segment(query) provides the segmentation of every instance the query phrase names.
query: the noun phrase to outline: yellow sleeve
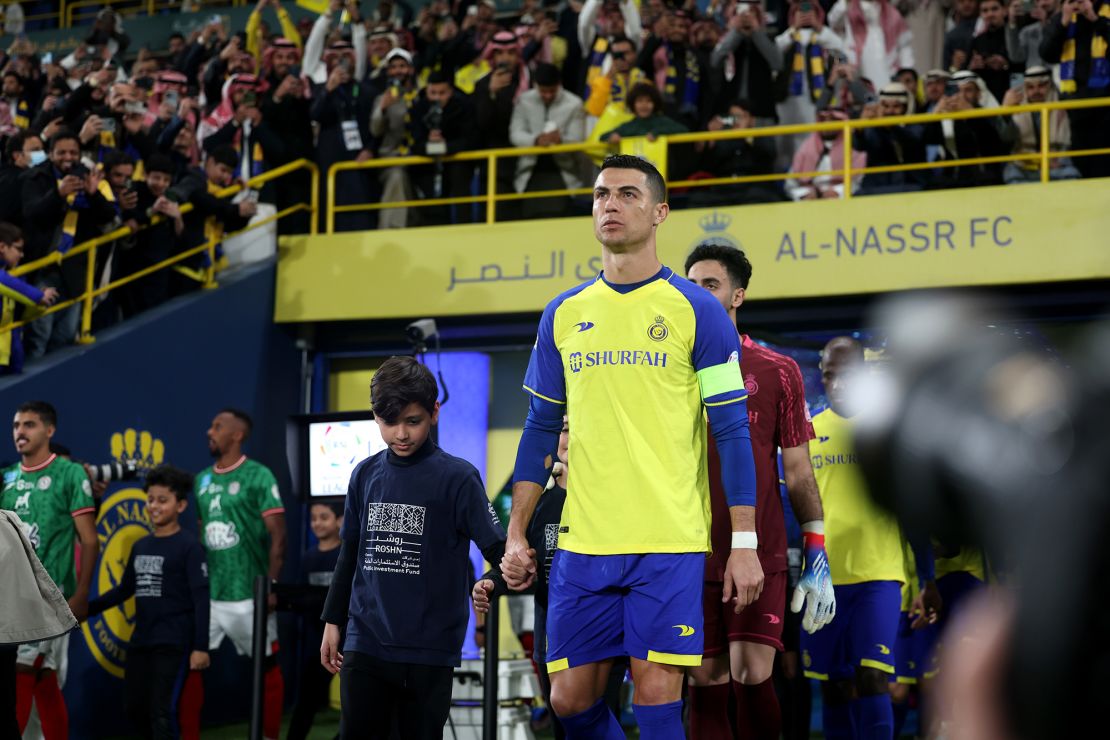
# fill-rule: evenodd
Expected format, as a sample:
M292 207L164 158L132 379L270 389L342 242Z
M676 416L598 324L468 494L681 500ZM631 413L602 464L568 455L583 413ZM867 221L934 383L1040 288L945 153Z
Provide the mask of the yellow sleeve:
M256 61L261 61L261 50L258 38L258 34L261 24L261 17L256 7L251 13L246 24L245 30L246 40L246 50L254 57Z
M299 50L303 50L303 43L301 37L288 13L284 8L279 6L277 10L277 14L283 37L294 43Z
M612 82L608 76L602 75L597 75L594 79L590 81L590 95L584 105L585 110L591 115L596 117L600 117L609 101L611 92Z

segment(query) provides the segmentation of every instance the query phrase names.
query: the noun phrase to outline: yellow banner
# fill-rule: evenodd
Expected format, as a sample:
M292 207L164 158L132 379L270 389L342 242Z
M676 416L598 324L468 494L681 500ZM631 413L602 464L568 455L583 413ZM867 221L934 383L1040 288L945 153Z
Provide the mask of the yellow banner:
M679 272L690 249L704 239L716 239L744 248L755 271L748 295L750 300L829 296L940 287L1009 284L1110 277L1110 249L1106 248L1110 211L1105 204L1106 182L1075 181L863 198L672 212L658 231L660 259ZM284 322L436 316L539 311L558 293L595 276L601 268L601 251L587 218L422 228L304 237L283 237L274 320Z
M296 5L310 11L317 13L324 13L328 8L329 3L328 0L296 0Z

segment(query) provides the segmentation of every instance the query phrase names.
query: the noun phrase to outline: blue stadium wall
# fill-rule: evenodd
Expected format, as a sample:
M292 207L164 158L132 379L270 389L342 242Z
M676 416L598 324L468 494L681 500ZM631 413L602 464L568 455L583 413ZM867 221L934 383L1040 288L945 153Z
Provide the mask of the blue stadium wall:
M162 460L196 472L211 464L205 436L212 417L223 406L237 406L251 413L256 429L246 446L248 454L272 467L285 493L289 538L286 574L295 574L300 550L301 508L289 495L289 475L285 460L285 419L299 410L300 356L290 335L272 323L274 268L266 265L249 270L220 289L183 298L116 329L99 333L95 344L64 351L24 377L0 381L0 410L10 415L24 399L48 399L60 412L56 440L72 450L74 459L100 463L124 455L141 459L145 466ZM71 738L95 738L130 733L124 714L121 673L128 622L126 613L110 612L103 618L90 620L88 628L71 634L68 675L64 690L69 709ZM102 549L93 588L109 583L122 569L123 556L133 539L143 533L141 492L134 483L112 485L97 516ZM205 724L246 718L249 712L249 661L238 657L227 640L205 675ZM295 691L296 628L293 618L282 618L283 669L287 679L287 697ZM184 516L186 527L197 529L192 507ZM9 463L18 460L12 445L0 460Z

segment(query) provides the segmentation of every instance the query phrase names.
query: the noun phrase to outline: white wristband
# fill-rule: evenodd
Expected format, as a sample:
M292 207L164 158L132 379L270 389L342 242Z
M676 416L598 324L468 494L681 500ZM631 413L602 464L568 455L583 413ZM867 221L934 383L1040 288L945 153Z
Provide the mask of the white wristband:
M822 519L815 520L812 520L801 525L801 528L804 533L808 533L821 535L825 535L824 523Z
M757 534L753 531L747 531L735 532L732 532L732 540L731 545L732 549L757 549L758 545Z

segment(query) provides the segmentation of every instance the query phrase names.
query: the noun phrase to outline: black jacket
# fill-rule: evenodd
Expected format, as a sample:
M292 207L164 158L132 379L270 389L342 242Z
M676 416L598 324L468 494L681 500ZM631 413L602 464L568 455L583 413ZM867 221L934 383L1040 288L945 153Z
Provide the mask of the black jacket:
M453 154L475 148L475 110L470 97L456 89L446 107L442 108L442 120L440 129L445 139L448 154ZM425 155L429 129L425 120L433 107L422 93L415 103L412 113L413 137L414 143L413 154Z
M514 104L514 95L520 81L518 75L514 74L512 82L491 97L490 89L491 73L477 81L473 96L477 119L478 143L480 148L512 148L509 134Z
M1093 22L1081 16L1076 19L1075 42L1075 71L1074 78L1077 84L1077 92L1069 97L1095 97L1107 95L1110 91L1110 86L1091 89L1088 85L1091 63L1091 40L1096 34L1110 43L1110 19L1100 16ZM1068 37L1068 30L1061 24L1061 17L1059 13L1050 19L1044 31L1039 51L1043 60L1052 64L1059 64L1064 45ZM1102 4L1110 0L1105 0L1101 3L1095 1L1094 8L1097 13Z

